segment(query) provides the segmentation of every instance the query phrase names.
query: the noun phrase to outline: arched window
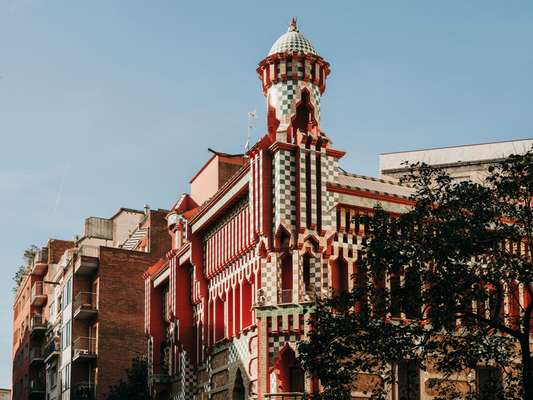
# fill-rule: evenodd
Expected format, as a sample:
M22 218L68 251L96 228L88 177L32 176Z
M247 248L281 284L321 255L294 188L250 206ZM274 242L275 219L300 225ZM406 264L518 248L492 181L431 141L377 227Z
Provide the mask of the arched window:
M305 389L305 377L303 369L298 361L292 348L287 345L280 351L279 358L276 364L278 387L278 392L285 393L289 392L292 393L303 393Z
M337 294L344 292L349 290L348 280L349 276L348 269L348 264L344 258L340 256L333 264L331 269L332 273L331 280L331 286Z
M311 257L307 252L303 257L303 269L302 271L304 287L305 292L307 293L312 291L311 284Z
M283 255L281 261L281 289L279 295L280 296L279 303L292 303L293 273L293 260L292 255L289 253Z
M241 301L242 307L242 328L248 327L252 325L252 309L253 301L252 296L253 296L251 283L247 279L243 279L242 286L242 297Z
M243 380L242 375L240 369L237 372L234 384L232 399L233 400L245 400L245 389Z
M221 340L225 337L225 333L226 329L224 315L225 317L224 308L224 300L219 296L217 296L215 302L215 341Z
M304 89L301 92L301 99L300 103L296 107L296 111L295 115L292 120L292 126L294 130L295 134L297 130L307 133L312 126L316 125L313 106L310 101L310 95L308 90Z

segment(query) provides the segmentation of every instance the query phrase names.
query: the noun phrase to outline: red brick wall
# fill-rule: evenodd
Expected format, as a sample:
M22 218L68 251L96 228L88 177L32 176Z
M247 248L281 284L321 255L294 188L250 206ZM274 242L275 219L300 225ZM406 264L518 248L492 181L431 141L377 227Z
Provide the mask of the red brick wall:
M112 248L102 247L100 251L100 265L98 270L99 288L98 339L98 359L97 398L104 398L109 386L117 383L126 376L124 371L131 366L131 361L135 356L146 353L146 338L144 334L144 283L143 274L146 269L153 264L172 248L164 217L167 211L150 211L150 217L146 223L150 228L150 253L145 253Z
M74 243L72 241L68 241L55 239L50 239L48 243L48 263L57 264L64 253L67 249L74 247Z

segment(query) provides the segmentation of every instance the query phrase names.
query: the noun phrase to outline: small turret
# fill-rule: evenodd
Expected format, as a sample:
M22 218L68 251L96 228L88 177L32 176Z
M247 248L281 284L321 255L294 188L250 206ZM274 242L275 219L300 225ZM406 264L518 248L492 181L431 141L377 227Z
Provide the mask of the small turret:
M296 19L294 17L289 24L288 32L276 40L266 58L260 62L257 71L262 82L263 91L267 99L267 120L268 132L274 140L290 142L296 142L298 133L311 134L316 140L320 135L320 99L325 90L326 77L330 74L329 64L320 56L310 41L299 32Z

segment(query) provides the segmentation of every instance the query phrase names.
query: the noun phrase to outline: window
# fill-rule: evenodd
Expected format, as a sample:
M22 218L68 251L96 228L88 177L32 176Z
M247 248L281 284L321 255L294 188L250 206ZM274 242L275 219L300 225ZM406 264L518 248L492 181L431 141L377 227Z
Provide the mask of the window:
M71 302L71 297L72 281L72 277L69 277L65 284L63 288L63 293L62 300L63 298L62 306L62 310L64 310Z
M64 350L70 346L71 340L71 321L68 321L63 325L61 337L61 341L62 347L61 345L62 350Z
M501 398L502 382L502 374L500 368L490 367L483 367L477 369L476 373L477 377L477 386L479 398L481 400L495 400Z
M70 364L67 364L63 369L61 373L62 390L63 392L69 389L70 387Z
M305 293L311 291L311 273L310 258L309 254L305 254L303 257L303 280L305 289Z
M416 363L412 361L402 361L397 364L397 391L399 400L420 400L420 374L419 369Z
M49 385L51 388L55 388L57 385L57 366L53 366L49 371L49 375L48 379Z

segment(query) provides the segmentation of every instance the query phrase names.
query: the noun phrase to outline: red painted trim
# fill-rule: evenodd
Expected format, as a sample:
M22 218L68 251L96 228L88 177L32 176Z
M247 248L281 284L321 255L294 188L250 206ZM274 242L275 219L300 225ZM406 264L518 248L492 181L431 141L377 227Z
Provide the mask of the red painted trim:
M333 192L368 198L381 201L386 201L392 203L414 206L412 205L416 204L412 200L382 193L378 193L361 190L357 189L347 188L342 188L328 183L327 188L328 191Z
M326 153L328 156L332 156L336 158L342 158L346 153L347 152L330 148L329 148L326 149Z

